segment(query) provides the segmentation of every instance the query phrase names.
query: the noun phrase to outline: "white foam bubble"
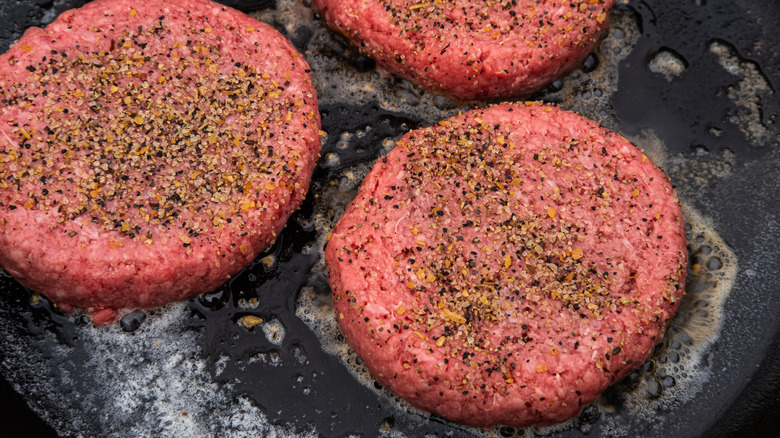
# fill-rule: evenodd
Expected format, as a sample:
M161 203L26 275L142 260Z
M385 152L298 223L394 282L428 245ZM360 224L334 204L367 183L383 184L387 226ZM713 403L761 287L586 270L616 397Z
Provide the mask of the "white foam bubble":
M286 332L285 328L279 319L273 319L269 321L262 324L262 329L268 341L276 346L280 346L284 340Z
M652 57L648 63L648 68L654 73L662 75L670 82L677 77L678 77L686 70L686 62L680 55L670 50L661 50Z

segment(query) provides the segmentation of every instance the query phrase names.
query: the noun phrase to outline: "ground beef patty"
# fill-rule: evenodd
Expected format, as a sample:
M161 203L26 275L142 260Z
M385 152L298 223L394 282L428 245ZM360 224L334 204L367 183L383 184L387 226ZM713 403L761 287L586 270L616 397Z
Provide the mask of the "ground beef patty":
M45 29L30 28L0 61L0 264L24 285L45 295L64 308L80 307L96 313L94 321L112 320L118 309L152 307L213 289L250 262L270 244L305 195L320 145L317 101L306 62L279 33L247 15L206 0L98 0L65 13Z
M609 385L640 365L660 340L683 295L687 255L683 219L674 191L661 171L624 138L576 114L550 106L503 104L444 120L436 126L408 132L388 155L380 159L365 179L357 195L333 231L325 252L339 323L348 341L377 380L413 405L456 421L478 426L551 424L575 415Z
M417 0L314 0L315 8L321 10L329 26L352 40L362 51L390 71L410 79L426 89L443 93L460 100L503 98L529 93L547 84L583 60L593 49L606 26L609 12L615 0L565 0L517 1L453 0L443 1Z

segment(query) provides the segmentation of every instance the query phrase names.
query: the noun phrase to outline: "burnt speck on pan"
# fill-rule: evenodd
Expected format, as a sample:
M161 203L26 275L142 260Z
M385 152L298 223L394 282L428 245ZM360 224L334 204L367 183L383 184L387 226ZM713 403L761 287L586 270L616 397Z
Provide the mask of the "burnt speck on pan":
M532 97L554 103L598 121L628 138L667 173L683 204L690 258L686 296L670 329L648 361L565 424L543 429L494 428L487 431L465 427L413 409L374 381L337 329L322 254L327 237L375 160L388 152L403 133L469 109L384 72L325 26L307 1L224 1L274 26L295 44L311 66L323 123L323 148L307 199L275 242L246 269L212 292L155 310L127 315L117 324L98 330L83 316L62 314L42 296L26 290L0 270L0 363L7 385L0 387L2 419L41 428L38 436L426 436L555 437L644 436L768 436L778 425L780 378L780 289L778 236L780 232L780 145L778 85L780 81L780 6L773 0L751 2L646 0L618 2L601 45L583 64ZM64 10L84 4L82 0L11 0L0 3L0 48L4 50L29 26L46 24Z

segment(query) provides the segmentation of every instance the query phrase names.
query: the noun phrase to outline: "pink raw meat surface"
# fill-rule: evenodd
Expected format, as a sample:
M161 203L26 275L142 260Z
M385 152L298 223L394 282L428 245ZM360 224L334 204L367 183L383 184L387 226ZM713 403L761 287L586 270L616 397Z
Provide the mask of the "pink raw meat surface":
M314 8L321 11L328 25L351 40L365 55L374 59L387 70L409 79L427 90L445 94L459 100L481 100L526 95L552 82L563 73L578 65L593 50L606 27L613 0L568 0L514 1L454 0L440 1L418 0L314 0Z
M339 322L345 337L377 380L413 405L458 422L479 426L505 425L514 426L545 425L570 419L611 384L642 364L661 338L684 293L687 252L683 220L677 197L662 171L623 137L571 112L551 106L502 104L447 119L432 127L412 131L399 140L394 150L378 161L363 182L357 196L334 229L325 252Z
M214 289L249 263L272 242L305 195L320 146L320 118L308 66L288 41L272 28L240 12L206 0L143 1L133 0L98 0L62 15L45 29L31 28L0 60L0 264L22 284L41 293L66 310L79 307L95 315L95 322L109 322L123 309L150 308Z

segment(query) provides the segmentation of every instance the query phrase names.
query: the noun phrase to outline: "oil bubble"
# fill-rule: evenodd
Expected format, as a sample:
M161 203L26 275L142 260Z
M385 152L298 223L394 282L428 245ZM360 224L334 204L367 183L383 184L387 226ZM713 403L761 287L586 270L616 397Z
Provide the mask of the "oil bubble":
M226 287L221 287L213 291L205 293L197 297L199 303L206 308L211 310L216 311L222 308L226 304L229 299L229 293Z
M125 332L134 332L140 328L143 323L147 318L147 314L142 311L137 311L124 316L120 320L120 328Z
M285 338L285 329L283 325L279 319L273 319L269 321L262 324L262 328L267 340L271 343L275 345L280 346Z
M586 58L583 62L581 69L583 72L588 73L594 71L599 65L599 58L595 54L591 53Z
M324 158L325 158L324 163L320 164L324 167L337 167L341 161L339 155L336 153L331 152L327 154L326 154Z
M662 48L652 57L648 63L648 67L651 72L664 76L666 80L670 82L681 75L686 70L688 66L687 60L675 51L669 48Z
M612 27L609 32L609 35L619 40L624 38L625 36L625 32L619 27Z
M308 358L305 351L303 345L297 344L292 345L292 353L295 360L298 365L304 365L308 363Z
M255 309L259 306L259 299L256 297L252 297L248 299L243 297L242 297L237 300L237 306L242 309L246 310L250 310ZM238 291L238 293L243 293L243 291Z
M641 33L638 28L636 16L630 10L622 8L614 8L611 15L608 31L602 40L597 52L586 59L582 67L561 78L548 87L549 99L557 101L562 106L594 120L598 120L607 127L616 129L618 124L615 120L609 99L616 88L613 84L617 83L618 67L619 63L629 54L635 45Z
M718 270L722 268L723 267L723 263L720 258L716 257L711 257L707 262L707 268L711 270Z
M349 132L345 132L340 135L340 139L339 140L336 144L338 149L342 149L342 150L347 148L349 139L351 135Z
M649 399L656 399L661 397L663 391L663 387L659 381L654 378L649 378L645 383L643 390L645 396Z

